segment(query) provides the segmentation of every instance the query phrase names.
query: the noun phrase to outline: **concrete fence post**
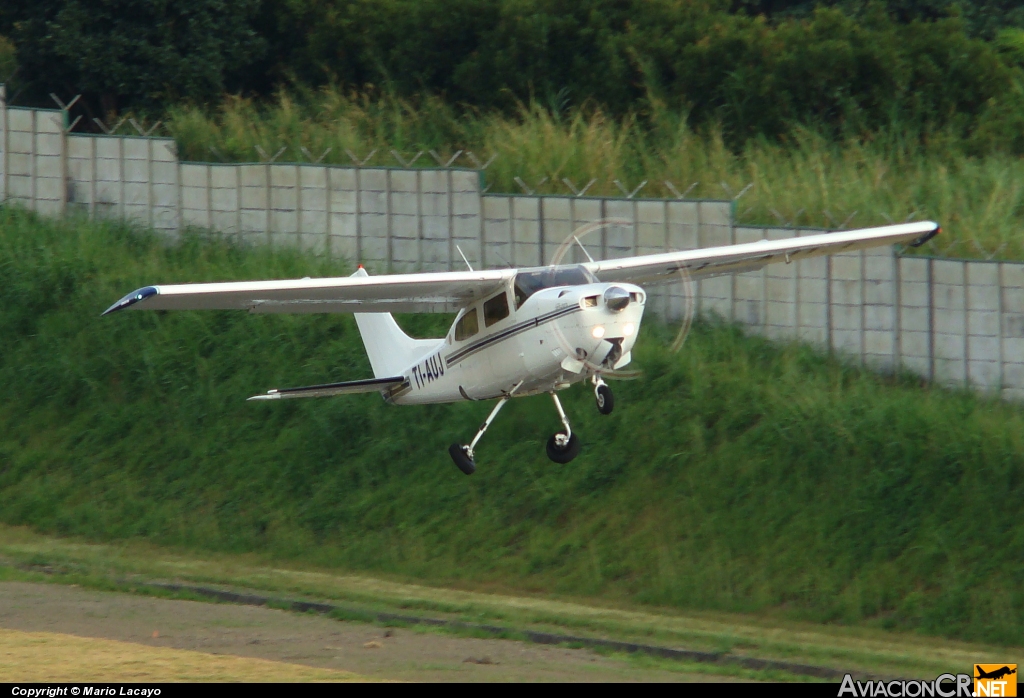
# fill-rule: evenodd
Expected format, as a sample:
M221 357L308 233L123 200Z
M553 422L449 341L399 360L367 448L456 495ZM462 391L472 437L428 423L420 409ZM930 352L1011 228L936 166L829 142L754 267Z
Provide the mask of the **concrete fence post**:
M960 262L963 268L963 272L961 276L963 287L963 330L962 334L963 338L963 379L965 388L970 388L970 341L969 294L970 290L969 286L970 282L969 276L970 268L966 262Z
M124 141L123 136L116 139L117 145L118 181L118 217L123 220L126 214L125 203L125 164Z
M361 210L362 184L361 169L356 166L355 173L354 219L355 227L355 241L356 263L362 263L363 259L363 252Z
M146 159L146 188L148 215L147 218L149 227L153 228L155 223L154 212L153 183L154 176L153 167L153 141L147 138Z
M833 306L833 291L832 287L833 269L833 257L830 255L825 258L825 309L826 313L825 320L826 347L828 352L833 352L834 348L833 325L834 327Z
M264 177L264 195L263 200L265 208L264 223L264 228L266 237L266 241L269 245L273 242L272 225L272 208L271 165L266 163L263 167Z
M935 378L935 313L934 290L934 259L930 258L927 261L927 291L928 341L928 377L930 382L934 382Z
M392 183L392 171L389 167L385 172L384 182L385 188L384 196L385 232L385 267L388 274L392 273L394 260L394 230L392 192L393 188ZM451 240L451 230L449 227L449 240Z
M998 347L997 351L998 361L998 383L999 396L1002 398L1006 385L1004 345L1005 334L1003 326L1004 322L1004 308L1003 289L1005 285L1005 279L1004 270L1005 264L1001 262L996 262L997 266L997 335Z
M96 209L97 187L97 164L96 139L89 139L89 170L90 174L89 191L89 206L88 213L90 220L95 219Z
M299 164L295 169L296 176L295 181L295 233L297 240L297 244L300 248L304 245L303 234L303 219L304 215L303 202L303 167Z
M858 331L858 349L859 359L862 366L866 363L866 290L866 254L864 250L859 250L859 283L860 325Z
M425 265L424 246L423 203L423 179L421 170L417 170L415 174L416 200L416 253L418 268L423 271ZM481 225L483 218L481 214Z
M3 150L0 154L0 202L6 201L8 197L9 144L8 129L8 119L6 97L6 85L0 83L0 150Z
M59 176L60 180L59 193L59 211L62 216L67 213L70 198L69 194L72 186L68 158L68 145L69 129L68 112L62 108L59 125L60 135L58 140L59 144Z
M903 355L902 346L902 320L903 316L902 301L902 283L901 266L899 256L892 249L891 254L893 273L893 289L892 293L893 319L892 341L893 345L893 372L898 371L902 364Z
M31 210L37 210L37 151L38 129L38 111L32 109L31 114L31 129L29 139L29 181L30 193L29 197Z

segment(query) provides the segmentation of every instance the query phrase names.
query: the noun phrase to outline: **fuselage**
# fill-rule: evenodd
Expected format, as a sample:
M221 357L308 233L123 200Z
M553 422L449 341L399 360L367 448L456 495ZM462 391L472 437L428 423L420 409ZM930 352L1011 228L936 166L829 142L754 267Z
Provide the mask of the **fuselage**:
M504 289L461 310L447 335L403 372L404 384L385 393L385 398L396 404L424 404L497 398L517 387L515 397L557 390L627 364L640 327L647 296L641 287L624 283L590 283L532 288L522 273Z

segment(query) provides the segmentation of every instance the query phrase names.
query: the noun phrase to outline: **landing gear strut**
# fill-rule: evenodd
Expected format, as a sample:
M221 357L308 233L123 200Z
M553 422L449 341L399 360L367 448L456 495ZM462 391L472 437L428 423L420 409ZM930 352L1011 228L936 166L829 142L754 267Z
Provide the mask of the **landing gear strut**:
M476 469L474 457L474 449L503 406L514 394L522 384L521 380L509 391L502 396L478 431L469 445L452 444L449 448L449 453L455 464L465 475L472 475Z
M614 410L614 398L611 390L599 375L595 375L593 378L595 397L598 410L601 414L608 415Z
M578 437L572 431L565 413L556 394L552 391L551 395L565 430L551 436L546 445L546 451L549 458L556 463L565 464L571 462L580 452L580 443Z

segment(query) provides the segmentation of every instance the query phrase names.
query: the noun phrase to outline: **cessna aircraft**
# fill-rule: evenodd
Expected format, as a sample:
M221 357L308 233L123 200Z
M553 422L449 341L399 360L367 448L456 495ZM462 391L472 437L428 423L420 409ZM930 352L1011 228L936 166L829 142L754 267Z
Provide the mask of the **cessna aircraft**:
M556 463L568 463L578 455L581 446L558 399L557 390L590 379L600 413L610 414L614 396L603 378L629 363L647 301L644 286L677 281L681 273L695 279L760 269L764 265L893 244L920 245L941 232L937 222L919 222L803 237L545 267L370 276L361 265L351 277L148 286L129 293L102 314L128 309L238 309L256 313L353 313L374 375L371 379L268 391L249 400L275 400L379 391L387 402L399 405L442 403L463 400L499 400L468 445L453 444L448 451L462 473L475 473L476 446L508 399L549 392L563 427L547 441L547 456ZM445 338L413 339L404 333L390 313L457 312L456 319Z

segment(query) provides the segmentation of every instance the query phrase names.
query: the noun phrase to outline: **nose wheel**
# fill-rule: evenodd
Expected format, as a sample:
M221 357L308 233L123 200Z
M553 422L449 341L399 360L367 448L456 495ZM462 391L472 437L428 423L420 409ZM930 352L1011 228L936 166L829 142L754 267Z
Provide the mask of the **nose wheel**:
M580 452L580 442L577 435L572 432L566 415L556 394L552 391L551 395L565 430L556 433L549 438L546 447L548 458L557 463L562 464L570 463Z
M611 414L614 408L614 398L611 390L603 380L596 376L594 378L595 389L594 389L596 402L598 410L601 414L606 415Z

